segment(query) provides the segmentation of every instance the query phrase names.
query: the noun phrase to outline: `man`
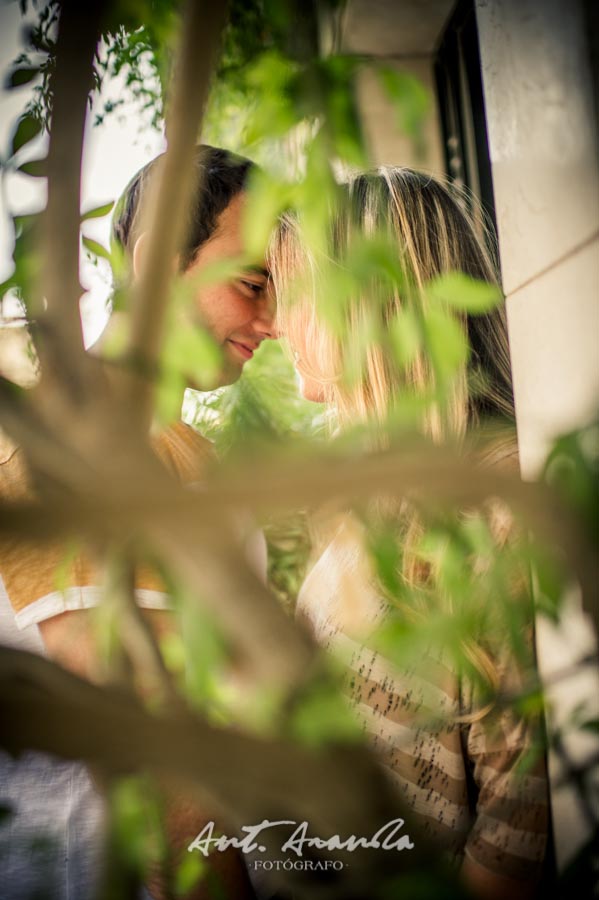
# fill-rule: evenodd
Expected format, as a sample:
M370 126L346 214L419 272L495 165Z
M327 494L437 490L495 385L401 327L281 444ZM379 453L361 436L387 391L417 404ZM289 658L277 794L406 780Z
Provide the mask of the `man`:
M198 184L191 207L184 244L178 262L180 271L190 279L208 265L243 256L242 216L246 199L245 189L253 165L250 161L216 148L202 146L197 149ZM237 379L243 366L263 339L272 337L273 309L267 289L268 273L262 266L252 266L239 272L238 278L205 287L196 293L196 312L200 321L220 346L223 354L223 369L219 379L220 384L228 384ZM140 214L142 203L156 163L156 159L138 173L127 188L118 206L113 227L114 237L132 261L134 274L138 274L146 244L146 235L141 233Z
M58 587L59 571L65 581L65 546L58 542L53 546L23 548L21 544L0 548L0 572L19 628L39 630L46 652L61 665L83 677L99 681L101 676L88 609L99 602L98 576L89 560L79 557L70 563L65 584ZM33 753L33 764L19 784L19 772L7 762L0 767L1 795L19 810L7 827L14 829L10 846L17 849L23 833L18 830L28 804L33 815L39 812L40 804L64 819L65 838L64 867L58 874L63 889L57 896L81 900L92 893L90 866L98 864L97 849L89 846L95 830L89 824L91 808L96 821L102 818L86 769L52 761ZM197 148L196 161L199 188L195 191L184 245L177 263L184 279L193 279L204 267L243 255L242 219L251 162L222 150L206 146ZM234 278L198 289L194 294L194 313L221 349L222 365L217 381L220 386L233 382L264 339L273 337L273 306L268 291L268 272L260 265L242 269ZM138 273L148 241L140 229L140 208L155 169L156 159L138 173L127 188L116 210L113 234L130 259L134 278ZM207 442L181 422L155 439L153 446L165 464L184 482L199 481L209 452ZM156 635L175 629L164 586L155 573L145 570L136 577L136 600L144 608ZM172 801L167 824L172 855L179 855L212 815L202 815L192 805ZM230 853L216 856L214 867L223 884L226 896L238 898L253 896L241 861ZM9 453L0 466L1 485L4 496L20 497L29 490L20 452ZM31 876L18 861L11 871L10 887L3 878L6 900L29 894L25 883ZM60 768L61 780L60 793L50 791L41 802L34 785L53 777ZM153 897L161 898L164 886L161 872L147 883ZM189 898L207 898L218 895L202 884ZM88 832L79 845L74 831L86 820ZM81 865L82 856L94 857L93 864ZM70 841L75 849L67 850Z

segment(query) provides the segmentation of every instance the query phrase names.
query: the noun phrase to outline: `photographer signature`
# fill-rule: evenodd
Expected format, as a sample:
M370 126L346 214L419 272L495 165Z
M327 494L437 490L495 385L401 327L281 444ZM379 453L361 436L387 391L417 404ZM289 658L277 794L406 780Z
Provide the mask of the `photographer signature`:
M386 823L370 838L352 835L343 841L338 834L326 839L318 837L308 837L308 822L297 823L293 820L272 821L265 819L260 823L241 827L241 831L246 832L244 837L220 835L215 836L215 825L214 821L209 821L188 847L189 851L197 850L207 857L212 849L222 852L232 847L239 849L244 853L251 853L257 850L262 853L266 852L266 847L259 842L259 835L266 830L283 825L297 825L296 829L280 848L282 852L292 852L301 858L304 849L315 848L320 850L345 851L352 852L357 849L411 850L414 846L408 834L398 835L404 824L404 819L398 818Z

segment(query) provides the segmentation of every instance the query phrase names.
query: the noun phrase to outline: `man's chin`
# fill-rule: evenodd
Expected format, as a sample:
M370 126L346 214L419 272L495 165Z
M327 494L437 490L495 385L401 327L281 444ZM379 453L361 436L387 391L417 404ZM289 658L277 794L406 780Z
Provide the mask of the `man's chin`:
M219 382L219 386L226 386L234 383L239 379L242 374L245 363L235 358L230 357L226 354L221 367L221 370L218 376Z
M242 373L243 366L236 363L231 362L221 368L221 370L210 378L198 378L197 374L189 374L186 378L187 388L195 391L206 392L231 385L239 379Z
M214 389L231 385L238 381L241 376L242 372L242 367L236 370L232 370L225 372L220 376L218 384L215 384Z

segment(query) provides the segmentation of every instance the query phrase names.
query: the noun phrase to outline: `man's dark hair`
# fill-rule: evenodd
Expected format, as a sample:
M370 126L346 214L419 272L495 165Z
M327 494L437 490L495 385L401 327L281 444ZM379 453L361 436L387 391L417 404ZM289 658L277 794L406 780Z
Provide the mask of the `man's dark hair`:
M200 248L214 233L219 215L227 208L236 195L246 187L249 174L254 167L254 162L225 150L207 145L198 145L194 156L195 174L194 200L190 206L189 220L179 266L183 272L192 264ZM143 197L160 156L141 169L128 184L117 204L112 227L113 240L131 257L139 232L139 215Z

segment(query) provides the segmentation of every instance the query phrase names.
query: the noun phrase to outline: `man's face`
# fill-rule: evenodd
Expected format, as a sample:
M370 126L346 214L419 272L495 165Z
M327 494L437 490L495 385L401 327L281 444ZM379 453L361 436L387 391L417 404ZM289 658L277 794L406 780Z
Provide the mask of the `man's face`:
M264 267L259 266L241 270L239 276L230 280L199 288L195 298L195 308L201 322L221 347L223 355L223 370L219 379L221 384L228 384L238 378L245 363L252 355L264 338L274 338L274 299L268 283L268 273ZM185 273L185 277L193 277L203 268L211 264L241 256L244 250L241 225L246 193L242 192L235 196L229 205L219 216L216 229L210 239L202 245L195 260Z

